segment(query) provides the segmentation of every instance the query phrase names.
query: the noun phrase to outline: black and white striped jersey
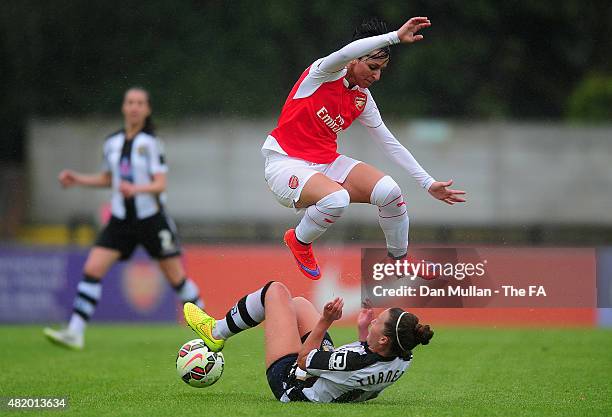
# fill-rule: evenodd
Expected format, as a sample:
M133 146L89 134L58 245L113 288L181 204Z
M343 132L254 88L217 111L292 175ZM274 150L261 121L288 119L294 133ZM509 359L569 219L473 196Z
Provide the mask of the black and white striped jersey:
M306 375L301 377L299 368L295 365L293 371L295 379L289 385L280 401L286 402L298 400L306 400L316 402L360 402L375 398L386 388L398 380L408 368L412 359L412 354L407 360L399 357L384 357L369 350L365 342L354 342L329 351L315 349L308 354L306 361Z
M103 171L112 173L112 188L111 209L112 215L120 219L143 219L151 216L160 211L165 203L165 193L158 195L150 193L139 193L133 198L127 199L120 193L119 188L121 181L126 181L136 184L147 184L152 182L153 175L159 173L166 173L168 169L166 163L161 143L155 136L141 131L131 140L126 140L124 129L109 136L104 145Z

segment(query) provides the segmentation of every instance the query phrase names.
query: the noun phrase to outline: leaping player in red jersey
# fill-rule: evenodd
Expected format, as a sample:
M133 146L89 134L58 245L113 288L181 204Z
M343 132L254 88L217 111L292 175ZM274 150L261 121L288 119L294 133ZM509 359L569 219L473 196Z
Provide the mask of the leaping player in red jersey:
M387 156L407 171L433 197L450 205L464 201L464 191L449 189L453 181L436 181L419 164L412 155L394 136L385 125L368 87L380 79L382 70L388 65L391 45L401 43L414 43L424 38L417 32L432 25L427 17L412 17L398 31L388 32L385 23L376 19L365 22L355 30L352 42L336 52L317 60L305 70L291 91L284 105L276 127L267 138L261 150L265 157L265 178L271 191L282 205L293 208L305 214L297 227L286 232L283 239L294 256L300 271L310 279L317 280L322 275L310 245L339 219L350 203L369 203L379 207L379 223L384 233L390 259L404 259L407 255L409 220L400 186L390 177L371 165L337 153L337 134L347 129L356 118L366 127L371 137Z

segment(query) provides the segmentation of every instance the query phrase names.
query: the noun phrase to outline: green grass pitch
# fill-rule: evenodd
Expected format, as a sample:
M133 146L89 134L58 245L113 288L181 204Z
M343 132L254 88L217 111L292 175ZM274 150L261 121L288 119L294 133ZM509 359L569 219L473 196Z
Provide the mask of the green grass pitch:
M398 382L373 401L359 404L317 404L301 403L281 404L274 399L267 385L263 361L263 333L260 328L240 334L230 341L225 349L226 365L224 375L215 386L205 389L195 389L184 384L175 373L174 360L181 343L195 337L191 331L177 325L93 325L89 328L86 350L74 353L52 345L44 340L40 326L0 326L0 397L69 396L69 409L62 411L22 411L27 414L142 416L308 416L341 417L376 416L612 416L612 331L597 329L551 330L440 328L429 346L416 348L412 367ZM348 328L336 328L331 332L337 345L354 340L355 330ZM0 415L22 414L16 411L0 410Z

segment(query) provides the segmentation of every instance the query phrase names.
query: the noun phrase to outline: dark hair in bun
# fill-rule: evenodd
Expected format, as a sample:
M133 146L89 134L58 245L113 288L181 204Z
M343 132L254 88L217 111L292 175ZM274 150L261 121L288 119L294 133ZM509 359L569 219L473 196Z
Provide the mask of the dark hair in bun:
M419 323L419 324L416 325L415 330L415 336L416 340L419 344L426 345L428 344L430 340L433 336L434 332L431 330L429 325L423 325Z
M405 359L409 359L412 351L418 344L427 345L434 334L429 325L423 325L419 323L419 318L415 315L409 312L405 312L400 308L393 308L389 310L389 317L384 326L383 334L390 339L391 352L400 357Z

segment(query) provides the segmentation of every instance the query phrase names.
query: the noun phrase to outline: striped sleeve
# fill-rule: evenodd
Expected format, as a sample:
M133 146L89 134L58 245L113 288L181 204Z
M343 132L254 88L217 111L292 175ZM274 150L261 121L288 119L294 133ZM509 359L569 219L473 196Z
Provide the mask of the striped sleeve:
M309 353L306 359L306 371L312 375L322 377L334 373L344 373L359 370L378 362L378 355L374 354L361 354L357 352L347 350L329 351L324 351L315 349Z

